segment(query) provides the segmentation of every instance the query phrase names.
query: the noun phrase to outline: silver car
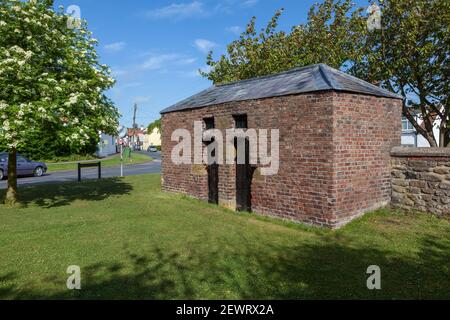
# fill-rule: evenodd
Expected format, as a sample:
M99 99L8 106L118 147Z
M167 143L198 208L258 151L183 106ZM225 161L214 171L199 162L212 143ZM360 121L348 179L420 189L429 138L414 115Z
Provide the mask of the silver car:
M40 177L44 175L47 171L47 165L42 162L35 162L28 159L18 154L17 157L17 176L33 176ZM0 153L0 181L7 177L8 171L8 153Z

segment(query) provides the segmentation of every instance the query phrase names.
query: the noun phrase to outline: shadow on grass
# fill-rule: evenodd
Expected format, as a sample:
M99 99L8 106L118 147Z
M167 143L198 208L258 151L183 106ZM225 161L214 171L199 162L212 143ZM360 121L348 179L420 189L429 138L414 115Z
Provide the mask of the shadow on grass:
M50 208L66 206L77 200L96 201L100 201L108 198L112 196L129 194L133 190L132 185L119 178L110 178L99 180L91 180L80 183L73 183L73 182L54 184L45 184L37 186L29 186L19 188L19 205L26 207L32 205L44 208ZM0 199L4 199L6 190L0 190Z
M20 289L14 285L16 275L6 275L9 285L4 286L0 294L0 298L13 299L221 299L382 299L408 299L415 298L432 299L450 299L448 279L450 278L449 261L450 244L448 239L429 238L422 240L420 251L415 256L405 257L395 255L391 252L368 247L364 248L338 244L331 237L320 243L306 243L290 247L272 244L256 252L251 246L226 246L209 251L200 245L191 247L187 252L170 252L157 248L142 254L126 252L125 258L119 263L101 263L82 268L82 291L70 291L65 289L67 274L62 274L56 278L42 279L40 283L21 284ZM379 265L382 273L382 291L369 291L366 286L367 276L366 271L369 265Z

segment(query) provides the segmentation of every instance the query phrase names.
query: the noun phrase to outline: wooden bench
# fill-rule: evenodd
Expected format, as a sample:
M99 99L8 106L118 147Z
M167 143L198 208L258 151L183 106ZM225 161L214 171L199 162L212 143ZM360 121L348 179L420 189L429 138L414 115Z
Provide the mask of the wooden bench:
M98 169L98 179L101 179L101 163L100 161L98 162L92 162L82 163L78 163L78 182L81 182L81 169L84 168L97 167Z

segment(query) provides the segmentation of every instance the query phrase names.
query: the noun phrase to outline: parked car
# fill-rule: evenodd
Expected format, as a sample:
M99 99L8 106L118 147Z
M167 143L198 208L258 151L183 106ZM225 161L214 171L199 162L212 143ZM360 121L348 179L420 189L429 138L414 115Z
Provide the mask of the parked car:
M147 153L148 152L157 152L158 150L155 146L152 146L148 147Z
M17 157L17 176L31 176L40 177L44 175L47 171L47 165L42 162L35 162L28 159L18 154ZM7 177L8 171L8 153L0 153L0 181Z

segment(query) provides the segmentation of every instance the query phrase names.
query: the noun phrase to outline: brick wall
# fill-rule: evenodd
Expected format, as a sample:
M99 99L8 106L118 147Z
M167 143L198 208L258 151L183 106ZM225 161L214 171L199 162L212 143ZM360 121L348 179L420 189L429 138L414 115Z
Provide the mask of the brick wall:
M428 148L394 148L392 151L392 183L393 187L392 202L392 206L408 210L417 210L432 213L442 217L450 218L450 149Z
M401 123L402 101L361 95L345 94L337 94L334 101L333 145L334 149L333 174L333 197L336 202L334 209L334 222L336 227L340 226L357 217L367 212L388 205L391 199L390 162L390 152L392 148L401 145Z
M175 129L182 128L193 132L193 123L208 117L215 117L217 128L223 130L234 127L233 115L247 113L249 129L280 129L280 170L276 176L261 176L256 171L252 186L252 210L258 213L321 226L337 227L368 210L384 205L389 201L391 192L390 185L389 154L392 147L400 144L401 122L401 101L393 99L370 97L364 95L332 92L317 93L229 103L205 108L165 114L162 118L163 180L163 190L187 194L206 201L208 195L206 167L195 165L174 165L171 160L171 151L177 143L171 141L171 134ZM219 167L219 201L221 205L235 209L236 198L235 183L235 166L225 165Z

